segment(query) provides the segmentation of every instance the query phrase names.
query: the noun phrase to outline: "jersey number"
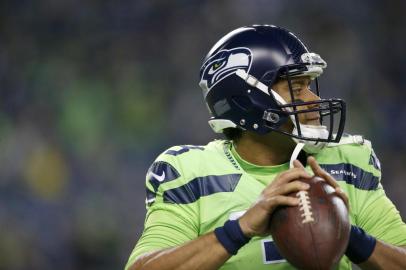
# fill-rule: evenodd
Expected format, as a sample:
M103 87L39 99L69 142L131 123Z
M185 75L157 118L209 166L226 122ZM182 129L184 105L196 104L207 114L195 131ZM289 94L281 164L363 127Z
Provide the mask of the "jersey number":
M169 150L164 153L166 154L176 156L187 152L192 149L204 150L204 147L200 146L186 145L182 145L180 150Z

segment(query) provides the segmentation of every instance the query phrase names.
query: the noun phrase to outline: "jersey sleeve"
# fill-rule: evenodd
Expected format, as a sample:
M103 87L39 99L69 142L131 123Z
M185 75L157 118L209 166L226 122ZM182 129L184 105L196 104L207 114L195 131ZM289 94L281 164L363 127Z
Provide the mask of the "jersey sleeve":
M360 211L357 225L361 227L376 238L388 243L398 246L406 246L406 225L402 220L398 211L395 206L386 195L382 187L375 191L370 196L365 202Z
M182 169L177 159L164 153L152 164L146 175L146 192L147 196L146 201L147 212L143 232L130 256L125 269L132 265L137 258L143 254L158 250L180 245L198 237L199 224L197 204L184 203L173 199L174 192L180 197L187 197L192 195L188 194L176 193L180 190L187 193L187 189L182 188L186 182Z
M379 160L376 157L374 152L371 147L370 152L370 156L369 159L365 159L367 162L366 167L369 166L369 169L379 181L379 183L375 188L358 192L356 207L356 220L355 218L356 225L362 228L375 237L385 242L398 246L402 246L406 245L406 225L403 221L398 211L392 201L387 197L381 182L381 173Z

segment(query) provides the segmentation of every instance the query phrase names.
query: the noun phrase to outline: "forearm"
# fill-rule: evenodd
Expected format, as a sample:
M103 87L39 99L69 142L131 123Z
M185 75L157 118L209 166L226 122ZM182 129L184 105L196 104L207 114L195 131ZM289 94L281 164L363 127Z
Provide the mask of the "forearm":
M382 269L389 270L406 269L406 247L398 247L385 243L381 241L377 240L375 248L369 259L365 262L358 265L363 269L367 269L369 270Z
M129 269L132 270L142 270L146 269L151 270L160 269L158 270L180 269L178 270L186 269L191 270L195 269L204 270L212 270L217 269L225 263L231 256L220 243L217 239L214 233L209 233L187 243L181 246L157 251L138 258L135 262Z

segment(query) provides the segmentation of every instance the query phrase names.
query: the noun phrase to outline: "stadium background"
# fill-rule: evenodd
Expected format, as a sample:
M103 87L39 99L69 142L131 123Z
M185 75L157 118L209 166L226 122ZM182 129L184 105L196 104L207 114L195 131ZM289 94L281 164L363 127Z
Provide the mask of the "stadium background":
M406 94L405 57L406 39L404 34L406 2L401 0L387 2L378 0L340 1L293 0L289 1L195 1L159 1L141 0L105 1L53 0L33 1L0 1L0 269L121 269L141 232L144 218L144 175L151 162L161 151L174 144L204 144L214 137L207 124L208 116L198 84L198 72L202 58L211 46L225 33L237 27L257 23L277 24L292 30L314 51L322 55L330 65L320 81L325 96L340 96L348 102L347 132L364 135L373 141L375 149L383 164L384 186L405 219L406 215L405 185L406 169Z

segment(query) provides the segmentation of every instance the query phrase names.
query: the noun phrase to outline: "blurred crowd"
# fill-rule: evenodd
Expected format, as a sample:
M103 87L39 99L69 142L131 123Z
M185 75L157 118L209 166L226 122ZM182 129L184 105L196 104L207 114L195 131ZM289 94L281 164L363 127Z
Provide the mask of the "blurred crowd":
M383 165L383 185L405 219L406 215L405 183L406 171L406 93L405 58L406 38L404 34L406 2L401 0L387 2L375 0L349 1L282 1L272 0L198 1L194 0L164 1L135 0L109 1L50 0L36 1L0 1L0 269L122 269L142 230L145 212L144 176L147 169L157 155L173 144L204 144L215 137L207 125L208 114L197 84L201 60L215 42L225 33L240 26L258 23L276 24L292 30L313 50L327 60L329 67L321 79L322 95L346 99L348 106L347 132L363 135L372 141L376 152Z

